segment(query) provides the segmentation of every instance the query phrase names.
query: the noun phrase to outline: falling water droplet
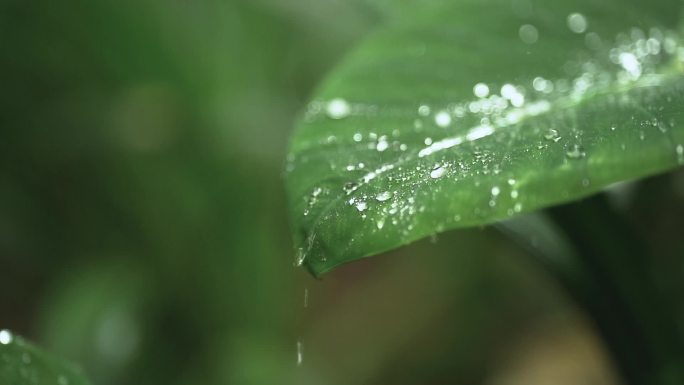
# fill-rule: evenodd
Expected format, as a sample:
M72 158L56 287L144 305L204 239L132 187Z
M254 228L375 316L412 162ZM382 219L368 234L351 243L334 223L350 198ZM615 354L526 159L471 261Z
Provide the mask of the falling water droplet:
M676 148L677 160L680 165L684 165L684 146L681 144L680 144L676 146Z
M419 105L418 111L419 115L423 116L427 116L429 115L431 110L429 106L425 105L421 105L420 107Z
M364 201L359 201L355 203L355 205L356 209L360 212L362 212L367 209L367 203Z
M303 362L303 345L301 341L297 341L297 366L301 366Z
M308 307L309 292L307 287L306 289L305 287L304 292L303 307L306 308Z

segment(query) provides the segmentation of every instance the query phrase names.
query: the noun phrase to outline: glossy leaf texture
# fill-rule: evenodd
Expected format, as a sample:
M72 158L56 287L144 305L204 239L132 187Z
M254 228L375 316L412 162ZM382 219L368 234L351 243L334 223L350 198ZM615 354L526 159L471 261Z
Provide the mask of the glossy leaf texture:
M89 383L77 368L54 357L29 343L22 338L14 335L9 330L0 330L0 384L27 385L88 385Z
M592 194L612 184L669 170L684 164L684 42L680 28L681 0L580 1L472 0L457 1L401 1L390 17L331 73L307 108L292 139L286 167L286 184L298 253L297 261L318 276L340 264L382 252L448 229L487 224Z

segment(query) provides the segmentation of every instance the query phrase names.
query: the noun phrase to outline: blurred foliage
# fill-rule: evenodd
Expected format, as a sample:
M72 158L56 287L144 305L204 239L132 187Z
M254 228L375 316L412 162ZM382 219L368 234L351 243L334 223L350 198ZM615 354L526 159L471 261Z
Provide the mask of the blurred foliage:
M380 17L388 2L361 3L328 0L188 1L6 1L0 4L2 112L0 121L0 326L27 336L48 350L80 364L95 384L334 384L517 383L543 361L588 363L566 374L552 370L551 378L561 379L588 373L565 383L610 378L610 371L592 330L552 282L499 235L477 229L433 243L423 242L374 261L344 268L319 283L292 268L293 255L280 176L289 132L299 110L321 77ZM657 217L665 230L682 223L672 206L653 211L648 201L637 200L645 205L639 212ZM303 365L296 366L296 341L303 342ZM309 288L309 308L302 308L303 287ZM681 204L681 194L669 198Z
M0 368L0 382L4 384L21 384L25 383L36 384L79 385L89 385L80 370L49 355L19 337L15 337L8 330L1 330L0 335L0 357L2 358Z

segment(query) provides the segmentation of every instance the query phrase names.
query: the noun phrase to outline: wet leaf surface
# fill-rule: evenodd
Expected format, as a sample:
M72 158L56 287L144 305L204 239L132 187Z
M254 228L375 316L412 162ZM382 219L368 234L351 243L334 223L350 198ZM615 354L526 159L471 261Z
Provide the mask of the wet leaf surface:
M286 168L286 182L298 251L297 261L319 275L345 262L382 252L448 229L488 224L527 212L588 196L614 183L665 171L684 164L684 46L678 24L682 4L678 1L554 1L498 0L485 2L472 0L460 2L405 2L328 77L308 107L292 140Z

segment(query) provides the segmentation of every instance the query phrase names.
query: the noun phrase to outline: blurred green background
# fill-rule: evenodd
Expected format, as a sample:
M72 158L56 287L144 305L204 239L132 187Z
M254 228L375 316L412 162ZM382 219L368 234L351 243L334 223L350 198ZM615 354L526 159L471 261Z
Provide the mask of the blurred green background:
M299 112L323 75L381 19L377 4L353 0L137 1L4 1L0 6L0 99L0 326L24 335L52 352L81 364L95 384L333 384L615 384L612 366L588 321L546 275L518 249L490 230L475 229L417 243L386 256L349 265L317 282L294 266L281 177L289 135ZM297 344L301 345L302 363L297 364Z

